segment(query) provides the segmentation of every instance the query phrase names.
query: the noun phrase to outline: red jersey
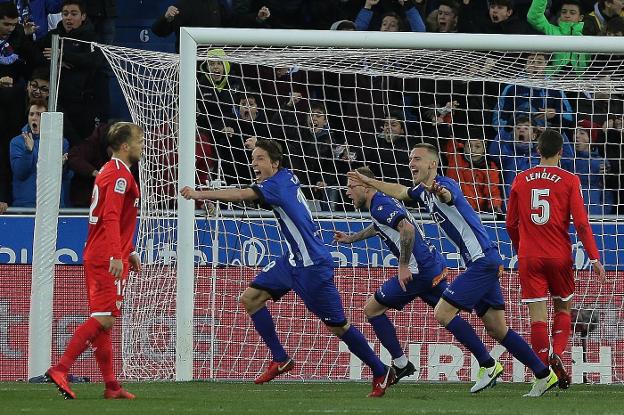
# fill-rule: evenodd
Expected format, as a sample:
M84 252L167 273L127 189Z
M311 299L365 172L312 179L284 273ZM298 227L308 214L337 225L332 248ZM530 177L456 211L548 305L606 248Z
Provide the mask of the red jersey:
M126 261L134 248L133 240L135 231L140 194L138 186L128 166L119 159L113 158L103 166L95 180L89 214L89 225L88 234L83 256L84 260L95 261L108 260L112 257Z
M580 181L577 176L559 167L553 166L536 166L517 175L512 185L506 219L506 226L514 248L520 257L557 258L571 258L571 243L569 234L570 218L572 216L576 231L590 259L599 259L599 254L588 219L581 192Z

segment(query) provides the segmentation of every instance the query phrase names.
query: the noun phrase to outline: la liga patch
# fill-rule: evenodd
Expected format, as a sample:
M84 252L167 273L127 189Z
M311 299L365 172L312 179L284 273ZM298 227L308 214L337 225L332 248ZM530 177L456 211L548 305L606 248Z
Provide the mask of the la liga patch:
M122 178L120 178L116 180L115 184L114 191L121 194L125 194L127 186L127 182L126 179Z

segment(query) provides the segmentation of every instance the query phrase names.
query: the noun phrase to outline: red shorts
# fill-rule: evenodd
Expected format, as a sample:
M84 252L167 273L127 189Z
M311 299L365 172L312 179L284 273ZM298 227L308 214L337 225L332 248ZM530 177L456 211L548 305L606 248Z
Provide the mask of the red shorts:
M526 303L547 300L549 292L552 297L567 301L573 296L575 285L571 258L559 259L561 258L526 258L518 258L520 283L522 292L522 301Z
M121 307L125 291L129 268L128 263L124 262L124 268L121 279L117 279L109 273L109 261L97 262L84 261L84 264L88 294L89 307L91 316L112 316L116 317L120 316Z

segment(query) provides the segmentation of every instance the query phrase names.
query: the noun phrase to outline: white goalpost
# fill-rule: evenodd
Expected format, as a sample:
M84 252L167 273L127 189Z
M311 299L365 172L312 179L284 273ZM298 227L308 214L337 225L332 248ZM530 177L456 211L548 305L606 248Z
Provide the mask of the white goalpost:
M383 179L410 182L405 170L407 150L416 142L430 142L441 148L443 173L456 175L473 199L510 270L502 280L510 325L526 337L529 329L526 308L520 304L514 257L504 228L505 190L512 173L533 160L532 141L542 127L556 128L567 136L566 167L588 177L587 199L595 234L611 278L604 286L591 280L581 245L574 244L578 282L573 339L564 359L572 366L573 382L624 382L624 326L621 314L624 298L620 244L624 226L618 221L619 180L622 151L621 124L620 95L624 95L624 44L616 38L271 30L182 28L180 36L180 56L98 44L120 82L134 121L146 130L146 153L141 163L142 201L138 245L145 265L143 273L131 277L123 320L123 368L126 378L185 381L195 379L253 379L270 357L237 298L260 269L285 251L274 219L253 205L200 205L182 199L176 191L185 185L208 187L224 182L229 186L245 186L253 183L245 141L252 137L278 140L283 146L287 164L299 176L336 264L336 279L349 319L361 329L387 361L361 311L365 301L394 270L396 262L379 240L368 240L347 248L331 245L331 230L357 231L367 224L368 214L354 211L344 196L345 171L366 163ZM285 379L339 380L364 378L371 374L290 294L270 307L281 339L300 367ZM478 369L466 351L438 327L428 307L418 300L400 312L389 312L403 345L418 369L412 380L471 380ZM455 270L463 267L454 249L441 236L435 225L423 216L423 228ZM507 381L527 381L527 372L488 339L494 354L503 354ZM587 54L587 65L558 65L566 54ZM485 148L483 157L476 154L477 141ZM584 141L581 130L591 138Z

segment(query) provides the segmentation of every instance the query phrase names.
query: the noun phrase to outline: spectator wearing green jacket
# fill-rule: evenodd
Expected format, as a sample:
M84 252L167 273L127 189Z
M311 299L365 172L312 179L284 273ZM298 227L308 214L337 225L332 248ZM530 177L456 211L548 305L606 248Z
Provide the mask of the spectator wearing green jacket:
M530 25L538 31L547 35L570 36L582 36L584 24L582 21L581 6L579 0L564 0L562 4L560 13L558 19L558 26L549 22L545 15L547 0L533 0L527 15L527 19ZM549 73L554 73L567 66L571 66L575 71L583 71L588 65L590 61L590 57L587 53L565 52L558 52L553 55L549 68Z

